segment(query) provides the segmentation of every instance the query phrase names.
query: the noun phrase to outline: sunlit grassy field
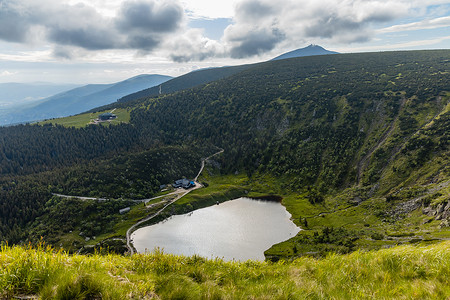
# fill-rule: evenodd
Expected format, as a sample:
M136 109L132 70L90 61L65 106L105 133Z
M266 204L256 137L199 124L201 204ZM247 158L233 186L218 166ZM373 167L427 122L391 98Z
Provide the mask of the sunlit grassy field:
M84 127L91 123L93 120L97 119L100 114L105 113L111 111L101 111L103 112L89 113L81 114L73 116L62 118L53 119L40 122L38 124L42 125L51 123L61 125L67 127L72 127L79 128ZM100 123L99 124L103 125L124 123L128 123L130 120L130 112L125 109L116 109L112 112L118 117L113 120Z
M210 260L195 256L191 257L175 256L156 251L150 254L140 254L129 257L114 255L70 255L41 246L31 247L14 247L2 246L0 254L0 298L11 298L15 296L35 296L45 299L448 299L450 295L450 241L424 247L406 246L367 252L358 251L348 255L331 255L319 260L306 257L300 258L292 262L280 262L276 263L251 261L243 262L225 262L220 259Z

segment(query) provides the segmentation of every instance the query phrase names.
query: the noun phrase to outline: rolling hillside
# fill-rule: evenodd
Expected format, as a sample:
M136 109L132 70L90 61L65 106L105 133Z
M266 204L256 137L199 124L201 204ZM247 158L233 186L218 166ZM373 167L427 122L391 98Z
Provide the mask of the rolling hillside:
M205 69L194 71L184 75L175 78L157 86L140 91L123 97L118 100L120 102L126 102L136 100L147 97L153 97L162 94L168 94L198 86L230 76L248 68L249 66L244 65L242 66L226 67Z

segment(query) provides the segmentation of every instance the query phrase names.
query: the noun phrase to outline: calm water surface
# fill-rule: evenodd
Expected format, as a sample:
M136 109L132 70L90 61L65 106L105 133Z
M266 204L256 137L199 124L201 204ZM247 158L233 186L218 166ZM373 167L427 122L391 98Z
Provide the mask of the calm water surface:
M290 219L291 215L287 211L280 203L254 200L243 198L234 200L194 211L188 214L174 216L167 220L157 224L139 229L132 234L133 243L138 252L152 251L156 247L163 248L165 253L180 254L189 256L196 254L209 258L219 257L228 260L264 260L263 252L275 244L286 240L296 235L300 230Z

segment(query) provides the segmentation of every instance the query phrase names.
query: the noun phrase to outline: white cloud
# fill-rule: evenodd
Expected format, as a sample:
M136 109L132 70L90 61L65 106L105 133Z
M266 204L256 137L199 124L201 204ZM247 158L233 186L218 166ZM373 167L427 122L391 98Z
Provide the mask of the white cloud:
M234 13L234 7L238 0L229 0L225 1L221 0L181 0L181 3L190 16L196 18L200 17L203 18L231 18ZM89 6L94 7L105 16L114 17L118 9L125 0L59 0L60 4L62 2L72 5L82 3Z
M390 44L378 45L367 46L355 47L343 47L335 49L341 52L365 52L370 51L405 50L410 50L418 47L429 46L437 45L443 42L450 40L450 36L444 36L438 38L417 40L406 42Z
M450 16L446 16L448 17L444 17L428 20L424 20L422 21L405 24L400 25L396 25L381 29L376 32L380 33L387 33L398 32L418 30L431 29L435 29L439 28L448 27L450 26Z
M65 58L69 58L80 49L92 51L108 49L133 49L143 51L150 51L158 46L164 37L177 31L184 22L185 15L181 4L175 0L124 0L117 9L115 17L108 17L104 15L95 7L82 3L71 5L48 0L43 0L38 2L30 0L9 0L1 3L0 10L0 39L10 42L28 44L33 40L39 40L57 45L55 53ZM35 37L39 32L39 38Z
M121 3L125 1L123 0L69 0L60 0L57 2L61 3L65 3L71 5L76 5L81 3L83 4L91 7L98 11L101 15L108 17L113 17L116 15L117 11L120 7Z
M380 33L442 28L450 25L450 17L439 15L439 4L449 10L450 0L304 0L232 0L228 1L214 0L43 0L0 0L0 38L16 45L27 45L32 44L36 47L46 47L46 51L0 54L0 59L53 61L57 60L90 62L129 62L153 59L164 61L171 59L177 62L200 61L213 57L217 59L251 59L264 57L311 43L334 45L334 49L341 45L366 43L380 37ZM233 22L225 30L221 39L215 40L206 37L202 30L189 28L188 19L200 17L212 18L232 17ZM407 19L419 20L425 16L429 19L401 25L395 25L380 30L375 29Z
M203 36L203 31L200 29L188 29L187 31L173 39L166 41L163 47L171 50L169 55L172 60L177 62L198 61L202 61L211 57L219 57L225 55L225 50L223 45L217 41L209 39Z
M182 0L183 5L192 17L196 17L217 18L231 18L234 14L234 7L239 0Z
M342 1L330 0L305 0L301 1L287 0L281 3L267 0L243 0L238 3L232 25L225 30L224 40L229 48L232 55L238 53L237 57L243 57L255 55L271 51L281 45L297 45L317 41L330 41L334 43L348 43L369 41L375 34L373 28L375 24L393 21L407 15L412 5L405 1L397 0L380 1L376 0L346 0Z
M29 62L34 62L51 61L51 50L43 50L31 51L30 50L26 51L14 52L13 54L9 53L0 53L0 60L3 61Z
M3 70L5 71L0 72L0 76L2 76L6 77L11 76L17 74L17 72L10 72L7 70Z

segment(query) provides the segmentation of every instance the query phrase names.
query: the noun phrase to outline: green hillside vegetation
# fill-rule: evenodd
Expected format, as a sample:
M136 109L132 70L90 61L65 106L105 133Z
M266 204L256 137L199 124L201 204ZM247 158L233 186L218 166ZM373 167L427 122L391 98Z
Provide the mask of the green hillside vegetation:
M101 112L90 113L86 113L68 117L62 118L53 119L44 121L37 123L40 125L51 124L60 125L66 127L73 127L78 128L85 127L88 125L93 123L93 120L97 119L100 114L109 112L111 111L99 111ZM116 125L122 123L129 123L130 119L130 114L128 110L124 109L115 109L113 113L117 116L115 119L105 122L98 123L103 126L108 125Z
M193 192L176 204L162 218L174 213L180 213L243 195L251 196L278 195L292 216L293 221L304 229L295 237L268 250L265 255L272 260L291 259L305 255L325 256L327 252L347 253L360 249L376 249L397 244L414 243L433 243L449 238L450 132L450 83L449 78L450 50L436 50L334 55L291 59L250 65L219 80L173 93L116 103L108 109L123 108L130 112L129 122L111 126L65 127L57 124L29 125L0 128L0 212L0 238L15 243L38 239L39 232L30 233L29 228L48 223L46 203L58 205L58 201L52 202L52 193L86 196L92 195L110 198L139 199L157 194L159 185L182 176L191 177L198 171L200 160L221 148L225 151L212 160L200 179L207 187ZM100 222L96 226L110 229L95 232L96 236L112 237L111 227ZM132 208L136 218L150 212L139 206ZM81 231L83 224L73 219L72 233ZM54 245L59 245L60 232L48 239ZM98 207L88 219L102 214L103 208ZM115 220L132 223L131 218L123 221L116 213ZM118 238L124 238L122 225ZM158 156L159 150L167 154Z
M282 262L274 263L249 261L245 262L225 262L220 259L210 260L196 256L187 257L165 254L158 250L150 254L127 257L116 255L70 255L43 247L12 247L2 246L0 254L0 267L2 271L0 278L0 297L5 298L33 296L42 299L220 299L447 299L450 295L450 242L425 247L405 246L369 252L358 251L348 255L330 255L320 260L304 257L289 263Z
M1 195L2 203L1 238L14 243L23 240L39 240L42 236L48 244L59 245L58 238L63 239L62 244L69 245L75 243L81 247L85 244L81 238L71 234L64 236L70 231L86 232L86 226L93 232L84 236L90 237L113 232L112 220L119 224L124 218L118 214L119 209L130 205L126 199L145 199L157 195L161 184L168 184L181 177L191 178L196 175L200 166L200 158L206 155L202 148L188 147L162 147L130 155L118 155L112 158L101 160L94 160L83 164L40 173L36 175L12 176L3 176ZM95 197L111 199L113 203L107 202L72 200L64 200L52 195L54 193L75 196ZM135 222L149 212L144 209L136 218L130 218ZM71 245L67 250L73 250Z
M170 80L159 85L125 96L119 99L118 102L128 102L147 97L154 97L163 94L168 94L198 86L227 77L240 72L248 68L250 66L244 65L243 66L223 67L197 70Z

